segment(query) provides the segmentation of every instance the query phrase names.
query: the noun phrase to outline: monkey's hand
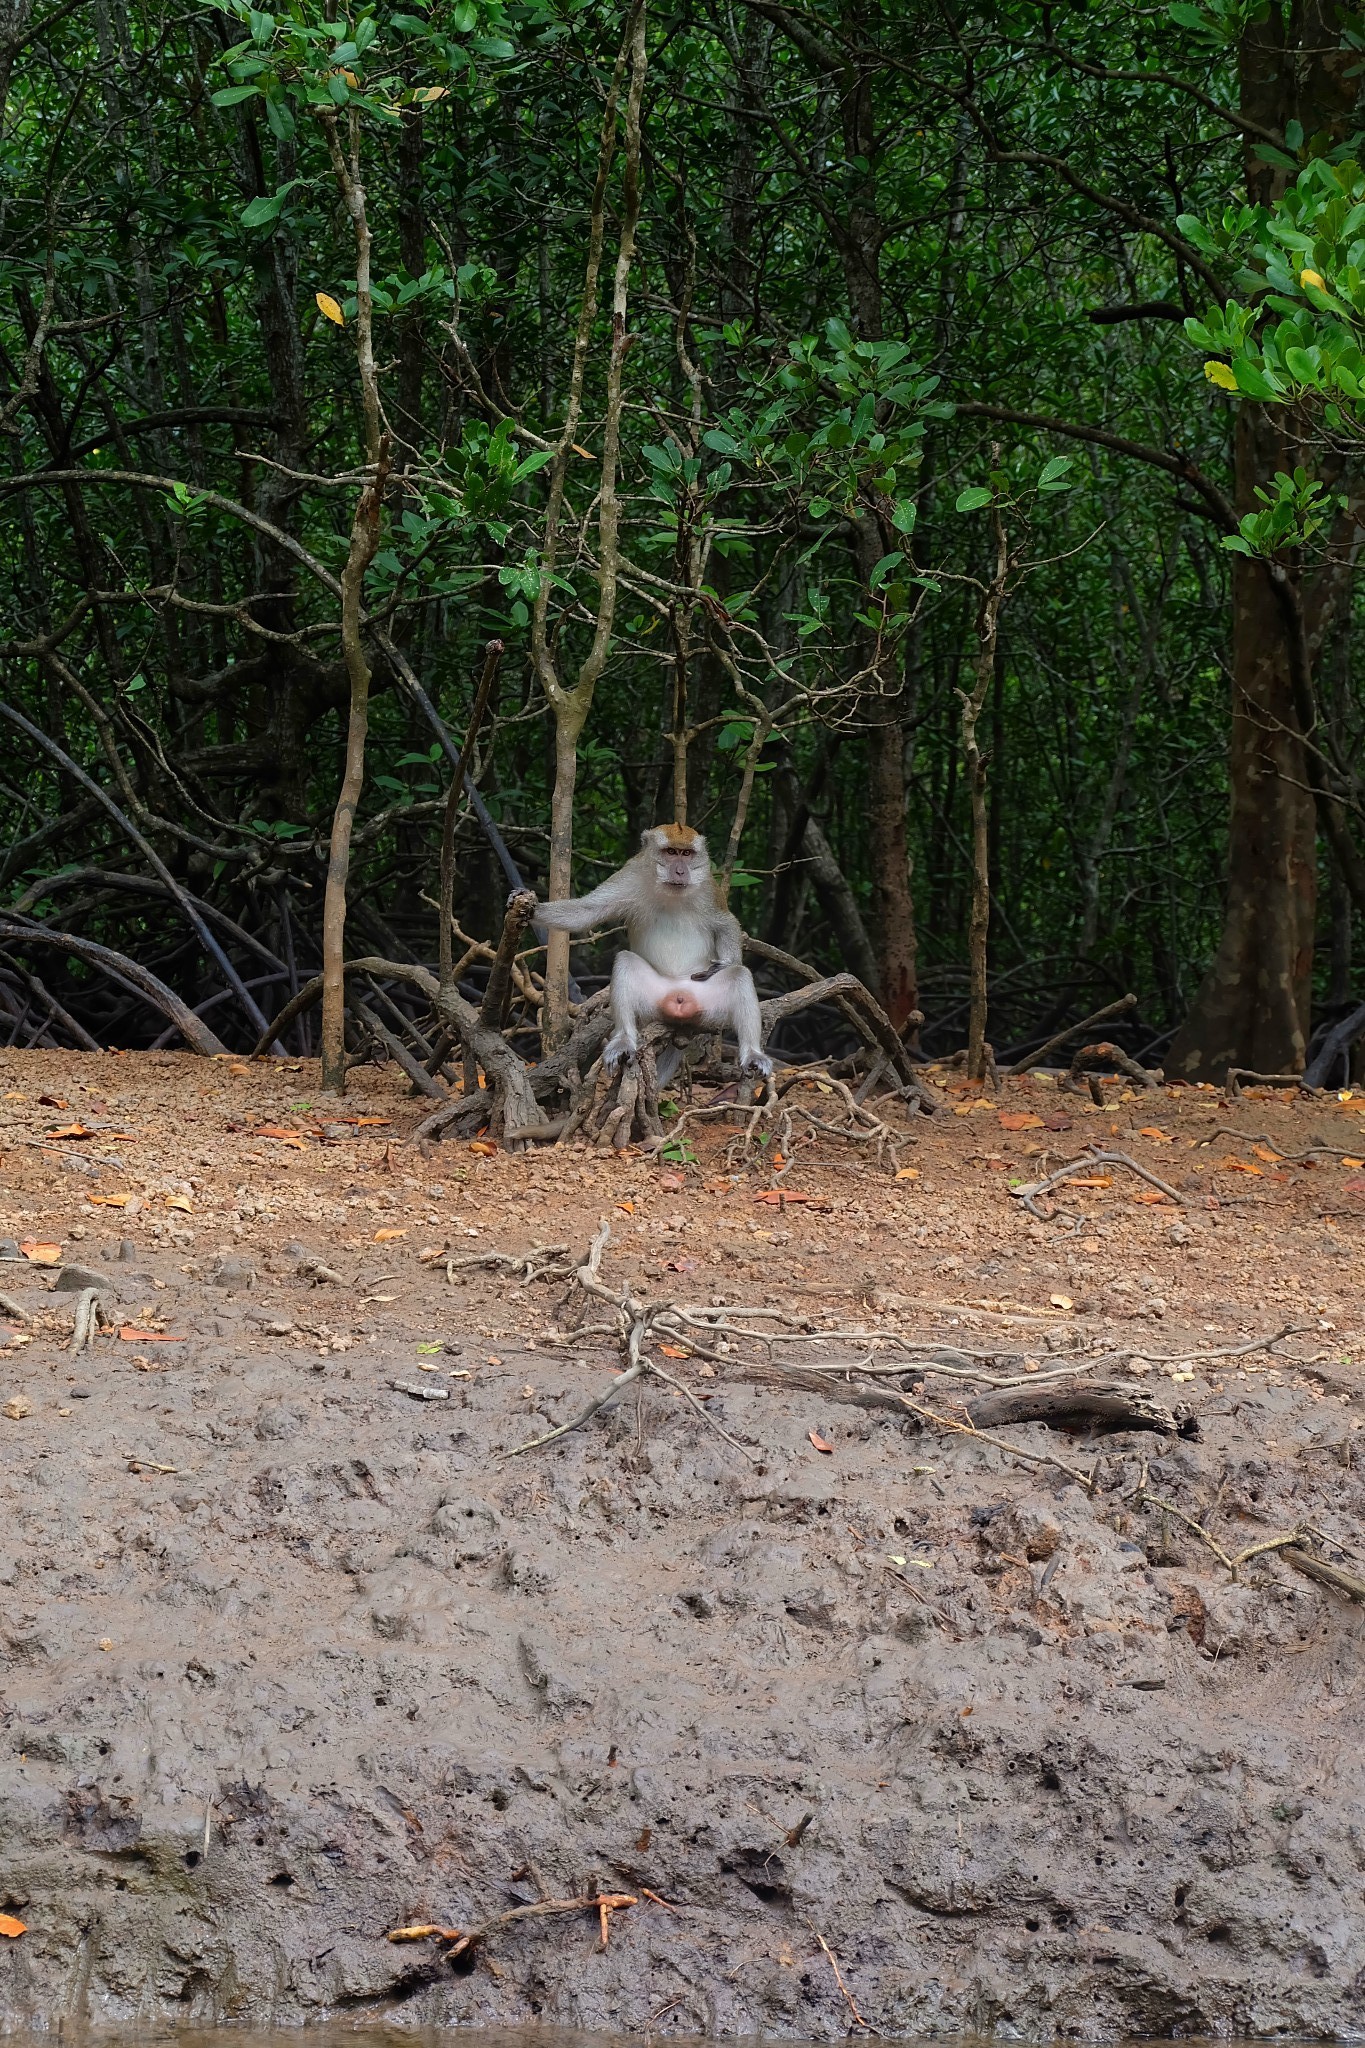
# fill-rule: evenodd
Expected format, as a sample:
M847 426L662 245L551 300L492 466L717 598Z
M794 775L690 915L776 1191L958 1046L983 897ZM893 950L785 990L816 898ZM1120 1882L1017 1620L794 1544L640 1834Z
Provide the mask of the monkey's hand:
M721 971L723 963L714 960L708 967L692 974L690 979L695 982L706 982Z
M752 1051L745 1056L742 1063L743 1071L756 1074L765 1079L771 1076L774 1070L774 1062L770 1057L760 1051Z

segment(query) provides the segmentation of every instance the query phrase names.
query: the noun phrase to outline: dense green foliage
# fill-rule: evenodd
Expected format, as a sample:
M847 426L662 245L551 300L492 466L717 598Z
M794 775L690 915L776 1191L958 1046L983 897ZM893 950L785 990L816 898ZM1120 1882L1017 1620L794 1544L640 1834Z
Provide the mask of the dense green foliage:
M923 1005L934 1045L959 1043L970 860L958 733L998 504L1015 558L985 710L992 860L993 1037L1135 987L1151 1043L1180 1021L1219 933L1228 716L1230 399L1212 389L1181 322L1208 318L1245 253L1217 223L1244 200L1232 23L1188 9L774 5L668 0L647 12L638 230L620 358L620 583L604 667L578 748L574 878L588 885L674 807L674 726L685 725L689 814L721 858L748 778L732 901L748 928L827 966L887 956L885 896L867 791L878 749L901 755ZM435 957L435 850L448 752L411 690L416 680L458 738L488 636L508 647L475 778L523 874L546 883L553 730L532 648L556 452L569 400L605 102L620 102L604 190L601 280L547 606L546 646L570 683L598 625L613 282L628 166L622 10L595 0L453 0L345 11L110 0L9 4L0 242L0 406L8 436L0 546L4 697L110 793L175 878L256 942L219 931L268 1012L316 957L321 878L347 714L336 599L365 453L356 356L356 240L329 161L327 129L356 138L373 247L374 350L394 473L367 591L374 698L352 892L356 949ZM221 981L171 902L92 871L149 876L140 848L55 753L8 729L0 900L146 960L193 1002ZM475 820L464 818L457 913L466 932L494 939L506 880ZM100 1029L150 1029L32 951L22 957ZM220 1002L214 1026L242 1043L250 1023ZM1340 715L1354 730L1348 659L1339 650ZM1301 309L1337 302L1271 274ZM1350 912L1336 918L1339 996ZM813 866L809 816L834 858ZM1294 376L1324 371L1280 348Z

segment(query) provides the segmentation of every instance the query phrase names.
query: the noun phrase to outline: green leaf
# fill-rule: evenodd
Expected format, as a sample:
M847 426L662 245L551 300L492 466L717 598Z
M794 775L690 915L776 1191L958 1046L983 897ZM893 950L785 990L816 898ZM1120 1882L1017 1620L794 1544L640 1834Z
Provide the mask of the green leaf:
M1055 486L1057 479L1064 477L1074 464L1074 458L1055 456L1046 463L1039 477L1039 488Z
M702 437L704 445L719 453L729 456L741 456L744 452L743 446L731 434L719 429L709 429Z
M255 83L224 88L211 95L211 103L218 107L232 107L258 95L260 89Z
M1274 401L1282 395L1282 387L1257 367L1243 358L1238 358L1232 366L1239 391L1252 398L1266 402Z
M957 498L955 508L959 513L968 513L984 508L992 503L993 493L989 488L977 486L964 489Z
M284 192L262 195L250 202L241 215L241 224L247 228L255 228L267 225L277 219L284 205Z
M894 506L892 514L892 525L899 532L908 535L914 532L917 515L917 506L913 500L904 500Z

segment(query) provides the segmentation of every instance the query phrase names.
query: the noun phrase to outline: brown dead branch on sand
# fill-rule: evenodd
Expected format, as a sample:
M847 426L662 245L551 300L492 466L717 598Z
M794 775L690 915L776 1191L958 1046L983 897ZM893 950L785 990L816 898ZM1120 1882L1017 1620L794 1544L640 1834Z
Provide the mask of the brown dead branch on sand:
M523 1921L593 1911L599 1915L599 1952L607 1946L610 1913L639 1904L638 1896L629 1894L594 1892L566 1899L548 1899L511 1908L467 1929L449 1928L433 1923L421 1923L390 1930L385 1938L394 1944L436 1939L449 1944L445 1952L445 1960L455 1960L503 1928Z

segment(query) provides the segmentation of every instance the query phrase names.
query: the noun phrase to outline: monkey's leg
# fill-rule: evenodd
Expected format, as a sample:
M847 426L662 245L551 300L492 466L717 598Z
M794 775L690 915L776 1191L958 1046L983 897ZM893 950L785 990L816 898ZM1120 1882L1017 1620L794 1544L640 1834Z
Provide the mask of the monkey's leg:
M611 978L611 1008L614 1030L603 1051L603 1065L610 1072L638 1052L640 1026L655 1017L660 999L670 986L643 958L627 950L616 955Z
M707 1006L717 1022L729 1022L737 1037L740 1068L767 1076L773 1071L773 1062L761 1049L761 1014L756 989L751 972L741 964L722 969L707 987Z

